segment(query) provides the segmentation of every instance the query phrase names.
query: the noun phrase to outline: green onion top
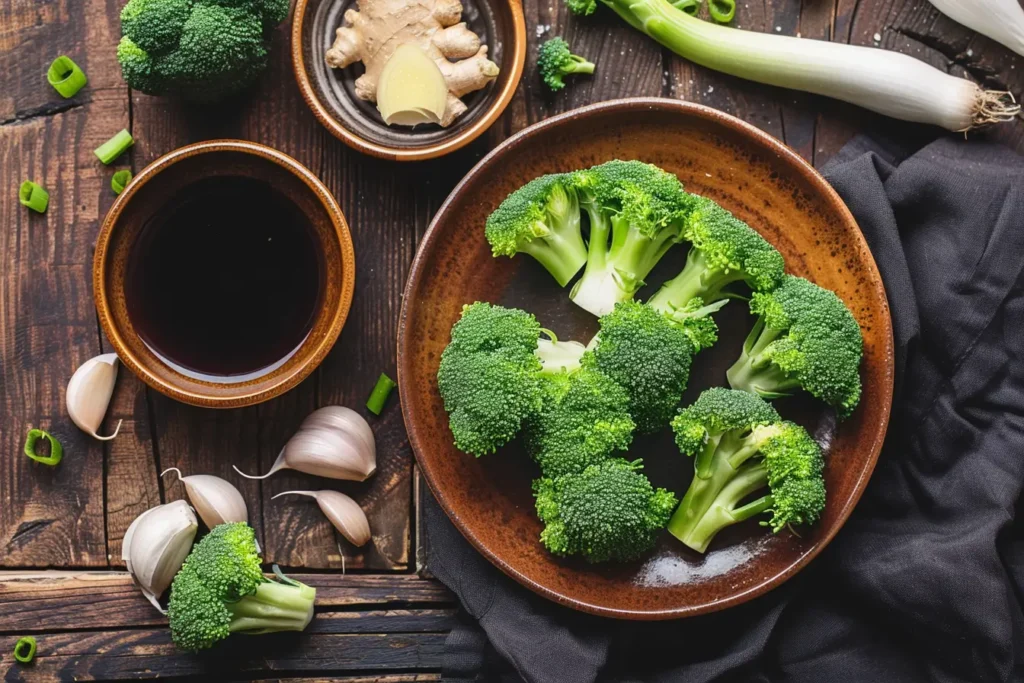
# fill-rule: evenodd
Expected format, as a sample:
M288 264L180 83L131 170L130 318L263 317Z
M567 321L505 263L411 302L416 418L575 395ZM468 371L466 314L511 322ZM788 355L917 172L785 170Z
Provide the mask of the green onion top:
M134 140L127 130L122 130L99 147L94 150L95 155L99 158L102 163L108 165L118 158L123 152L133 145Z
M54 60L47 71L47 80L63 98L71 98L81 90L87 83L87 77L77 64L68 57L63 55Z
M56 438L43 430L37 429L30 429L27 436L24 448L24 452L26 456L35 461L48 466L55 466L61 462L63 454L62 446ZM41 439L45 439L49 443L50 449L49 455L39 455L36 451L36 446Z
M127 169L123 169L114 173L111 179L111 187L115 194L120 194L131 180L133 176L131 171Z
M49 195L47 191L34 182L26 180L21 185L19 189L19 202L30 209L39 213L44 213L48 206Z
M396 384L388 375L382 372L366 404L367 409L375 415L379 415L383 408L385 403Z
M14 650L14 658L21 663L29 663L34 659L37 648L37 643L35 637L27 636L19 639L16 644Z
M729 23L734 18L736 10L736 5L735 0L709 0L709 11L713 20L719 23Z
M671 4L676 8L692 16L696 15L700 8L701 0L674 0Z

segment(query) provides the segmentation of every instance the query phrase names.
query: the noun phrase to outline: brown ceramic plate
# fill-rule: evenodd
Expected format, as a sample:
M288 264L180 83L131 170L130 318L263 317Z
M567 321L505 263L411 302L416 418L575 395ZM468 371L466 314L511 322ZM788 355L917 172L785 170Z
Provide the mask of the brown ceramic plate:
M358 0L297 0L293 15L292 38L292 56L295 75L304 98L317 118L334 135L355 149L374 156L401 161L411 161L435 158L459 149L483 133L502 113L510 101L522 75L526 51L525 25L521 0L461 0L464 8L462 18L489 48L488 57L498 65L500 73L496 80L485 88L462 98L469 110L447 128L436 126L401 127L385 125L375 105L355 97L354 81L364 71L360 63L341 69L332 69L325 64L324 53L332 45L346 9L358 8Z
M662 619L701 614L744 602L782 583L809 562L836 534L860 497L881 449L890 411L893 375L893 344L888 304L876 265L850 212L818 173L780 142L742 121L712 109L672 100L632 99L598 104L551 118L512 137L483 159L453 191L434 219L415 260L405 294L399 333L399 382L406 425L417 460L434 495L461 532L499 568L534 591L563 604L600 615L637 619ZM540 174L586 167L615 158L646 160L677 174L691 191L710 196L757 229L785 255L788 270L838 292L864 329L863 399L854 416L837 427L829 412L807 398L776 402L781 414L805 425L828 447L826 476L829 498L822 520L801 536L768 533L753 520L720 533L703 557L664 533L655 551L642 561L616 566L593 566L548 555L537 539L542 527L534 513L530 484L538 470L516 444L478 460L455 450L435 378L439 357L463 304L480 300L525 308L565 339L589 340L597 328L595 319L571 303L546 271L528 256L494 259L482 233L486 218L508 193ZM709 386L726 384L725 369L735 360L751 322L744 302L732 302L718 314L721 342L697 358L684 404ZM692 461L678 453L669 434L635 440L629 457L642 457L651 482L682 494L692 478ZM639 295L644 298L683 266L685 244L670 251Z

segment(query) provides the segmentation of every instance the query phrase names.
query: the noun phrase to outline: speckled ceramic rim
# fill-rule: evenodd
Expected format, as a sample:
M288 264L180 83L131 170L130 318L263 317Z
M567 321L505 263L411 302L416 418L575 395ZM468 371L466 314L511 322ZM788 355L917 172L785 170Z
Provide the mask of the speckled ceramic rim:
M885 370L883 395L869 398L882 404L882 416L874 431L874 440L863 447L869 451L868 461L834 524L820 541L812 546L786 568L751 588L724 598L701 604L663 610L620 610L580 601L550 590L518 572L482 545L452 509L441 482L436 480L428 461L420 455L423 442L406 403L401 406L413 453L431 491L454 524L479 552L505 573L540 595L571 608L602 616L635 620L664 620L705 614L744 603L780 585L794 575L823 550L845 523L861 496L874 469L885 438L891 409L894 375L892 326L886 294L876 263L854 218L840 197L821 175L801 157L776 139L742 120L714 109L686 102L659 98L629 98L599 103L563 113L526 128L503 142L477 164L455 188L437 212L423 239L413 263L403 298L398 334L398 381L400 394L413 391L410 384L414 379L403 364L406 348L417 343L416 336L406 331L408 307L416 304L411 295L423 274L425 255L434 241L438 220L473 177L517 149L540 131L565 125L581 126L581 120L595 113L644 109L684 114L714 121L754 140L779 156L780 163L787 164L796 170L828 199L833 208L842 218L867 259L872 276L869 285L883 308L884 346L881 354Z
M335 199L319 179L292 157L264 145L240 140L214 140L187 145L160 157L137 175L116 200L105 218L98 237L93 262L93 285L95 302L102 330L111 343L121 362L151 387L172 398L191 405L216 408L234 408L257 404L285 393L311 374L327 355L340 334L351 306L355 280L355 258L353 244L347 223ZM341 275L340 292L336 302L326 301L321 305L334 307L333 314L324 336L310 347L308 338L295 354L299 359L296 372L281 376L278 382L247 393L244 384L211 384L211 389L223 390L235 386L239 389L229 395L206 394L184 389L154 374L143 361L131 351L112 313L106 289L108 253L112 247L112 233L123 211L141 188L173 164L194 156L222 152L249 154L273 163L294 175L312 190L329 216L337 237L341 255ZM189 385L203 384L192 380Z
M396 147L378 144L354 133L335 119L320 101L307 73L303 51L303 28L308 0L297 0L294 7L291 39L293 70L302 95L318 120L335 136L356 150L380 158L398 161L416 161L436 158L458 150L473 141L492 125L504 111L511 100L520 81L524 67L526 52L526 31L522 5L519 0L493 0L506 3L510 10L514 32L510 47L514 55L512 72L490 107L480 119L454 137L433 145L414 148Z

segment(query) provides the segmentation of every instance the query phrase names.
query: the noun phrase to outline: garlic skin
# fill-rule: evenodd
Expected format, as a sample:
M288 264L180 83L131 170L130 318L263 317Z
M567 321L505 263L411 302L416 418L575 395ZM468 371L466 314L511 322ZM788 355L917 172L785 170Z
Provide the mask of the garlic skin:
M114 433L108 436L100 436L95 432L100 426L107 411L115 385L117 374L118 358L116 354L112 353L94 357L84 363L75 371L68 384L66 394L66 405L69 416L78 427L98 440L110 440L116 437L123 421L119 421Z
M178 468L169 468L160 474L161 478L169 472L176 472L179 481L184 484L190 501L206 526L211 529L220 524L231 522L248 522L247 507L243 497L236 487L222 478L211 475L199 475L183 476Z
M340 406L327 406L314 411L302 423L299 429L284 446L273 466L266 474L258 476L247 475L234 466L236 472L249 479L264 479L285 468L327 478L358 481L364 481L376 471L376 452L373 432L366 420L356 411Z
M342 493L332 490L310 491L301 491L285 491L274 496L270 500L286 495L300 495L314 498L324 514L333 525L349 542L358 547L366 544L371 539L371 533L367 517L360 506L350 497Z
M196 516L191 507L184 501L180 501L157 506L144 512L131 523L122 542L122 557L130 574L145 596L161 614L167 614L159 602L159 597L167 590L191 549L198 527Z

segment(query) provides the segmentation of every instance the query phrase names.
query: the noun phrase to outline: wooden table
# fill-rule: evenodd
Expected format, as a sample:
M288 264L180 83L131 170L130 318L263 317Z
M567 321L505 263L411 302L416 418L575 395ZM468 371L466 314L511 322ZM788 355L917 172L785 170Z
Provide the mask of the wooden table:
M587 103L626 96L663 96L699 102L730 112L777 136L817 166L829 159L855 132L866 131L904 137L932 136L936 131L893 122L844 104L717 75L678 59L604 10L588 20L570 19L558 0L526 2L530 55L524 80L504 117L476 143L445 159L413 164L386 163L351 151L318 124L302 100L292 76L287 26L277 29L269 71L247 99L220 106L187 106L127 90L113 54L119 33L119 0L0 0L0 329L0 671L6 680L120 679L211 674L218 680L265 678L407 681L437 680L455 605L450 592L423 575L417 543L417 475L396 399L372 422L378 443L378 473L367 483L336 485L362 502L375 533L364 552L342 545L348 572L343 575L336 534L313 505L299 501L269 501L276 492L315 485L305 476L283 473L262 482L245 481L230 472L232 463L250 472L265 471L302 418L318 405L339 404L360 408L381 370L394 376L397 315L407 270L432 214L464 173L501 140L531 123ZM286 396L253 408L216 412L171 402L122 370L105 429L124 419L120 436L108 444L92 440L70 424L64 405L65 384L79 363L110 348L98 329L90 284L91 257L99 223L115 197L108 186L114 169L130 166L135 171L183 143L218 137L251 139L278 148L307 165L335 193L352 227L358 264L355 302L341 339L317 373ZM134 589L123 569L120 541L132 519L151 506L183 497L183 486L157 477L165 467L226 476L242 490L268 562L278 563L318 588L319 614L306 634L232 639L212 656L196 657L175 652L164 621ZM737 24L749 29L896 49L999 89L1024 90L1024 59L938 15L924 0L739 0ZM558 95L543 90L532 63L539 41L558 34L599 65L595 78L577 78ZM71 55L89 75L89 86L71 100L63 100L45 83L46 66L59 53ZM48 429L64 442L65 460L56 470L36 465L20 453L28 427ZM137 140L129 155L110 168L98 164L91 150L123 127ZM17 204L16 188L27 177L50 190L50 210L40 217ZM32 667L17 666L10 654L18 636L37 637L40 651ZM984 135L1024 150L1024 125L1014 122Z

